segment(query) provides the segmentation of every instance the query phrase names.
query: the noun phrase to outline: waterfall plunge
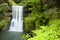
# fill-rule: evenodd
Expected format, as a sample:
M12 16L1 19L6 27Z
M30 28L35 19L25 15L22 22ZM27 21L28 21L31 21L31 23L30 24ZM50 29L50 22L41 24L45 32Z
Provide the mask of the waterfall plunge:
M14 31L19 32L23 32L23 6L12 6L12 19L9 31Z

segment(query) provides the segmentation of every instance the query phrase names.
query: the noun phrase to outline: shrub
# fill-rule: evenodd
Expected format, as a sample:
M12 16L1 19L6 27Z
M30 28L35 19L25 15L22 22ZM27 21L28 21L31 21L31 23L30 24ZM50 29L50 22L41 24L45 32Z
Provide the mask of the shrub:
M7 3L4 3L0 4L0 14L1 14L5 15L8 10L8 4Z
M37 35L32 38L28 39L29 40L60 40L60 20L54 20L49 22L51 22L51 25L47 26L41 26L39 30L38 30L32 31Z
M40 13L34 13L36 14L32 14L27 17L25 17L25 22L24 20L25 24L25 29L26 31L31 32L32 30L37 29L42 25L46 25L47 21L47 19L45 18L43 13L38 14Z
M22 37L22 40L26 40L30 38L31 36L28 34L25 35L25 33Z
M7 19L0 20L0 30L2 31L6 29L7 29L9 21L10 21L10 17L5 18Z
M27 2L26 7L27 5L31 7L28 7L28 10L31 10L30 14L27 17L25 17L25 22L24 23L25 23L25 28L29 33L31 30L39 28L40 25L46 25L47 20L46 17L44 17L44 13L43 12L46 10L47 4L44 4L45 2L44 0L36 0L36 1L35 0L24 0L29 2ZM24 2L25 4L26 2ZM44 5L42 5L43 3ZM42 6L44 6L43 8ZM42 4L41 3L42 2ZM32 6L32 7L31 6ZM41 11L42 11L42 12Z

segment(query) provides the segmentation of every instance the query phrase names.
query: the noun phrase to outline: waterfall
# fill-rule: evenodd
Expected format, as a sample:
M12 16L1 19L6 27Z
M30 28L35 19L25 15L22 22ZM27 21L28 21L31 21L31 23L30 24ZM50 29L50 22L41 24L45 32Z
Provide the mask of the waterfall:
M23 32L23 6L12 6L12 18L9 31L14 31L19 32Z

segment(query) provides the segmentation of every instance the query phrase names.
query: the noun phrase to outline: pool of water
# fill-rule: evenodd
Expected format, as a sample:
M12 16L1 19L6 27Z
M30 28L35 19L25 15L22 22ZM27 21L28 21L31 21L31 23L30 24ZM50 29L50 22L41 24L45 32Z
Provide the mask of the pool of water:
M22 37L23 33L21 32L15 32L3 31L4 32L0 32L0 40L22 40Z

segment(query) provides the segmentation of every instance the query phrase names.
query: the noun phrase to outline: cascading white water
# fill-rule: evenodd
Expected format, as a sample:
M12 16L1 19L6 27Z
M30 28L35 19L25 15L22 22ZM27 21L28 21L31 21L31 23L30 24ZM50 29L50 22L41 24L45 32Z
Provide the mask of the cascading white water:
M12 6L12 19L9 31L12 31L23 32L23 6Z

